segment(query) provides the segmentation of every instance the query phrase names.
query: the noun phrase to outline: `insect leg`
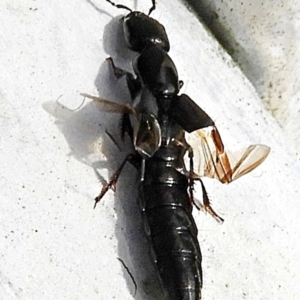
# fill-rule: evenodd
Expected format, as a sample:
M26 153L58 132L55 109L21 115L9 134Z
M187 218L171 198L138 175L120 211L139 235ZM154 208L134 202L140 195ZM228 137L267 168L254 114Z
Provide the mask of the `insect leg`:
M186 141L182 142L181 142L177 140L172 141L178 146L182 147L182 150L181 155L179 155L182 159L186 152L188 152L189 162L189 170L187 170L184 164L183 159L182 162L182 166L176 170L183 174L188 178L189 183L189 187L190 203L194 205L199 209L194 199L193 193L194 189L194 182L195 180L199 180L199 176L198 175L194 173L194 162L193 160L194 156L193 149Z
M105 60L111 65L113 71L116 78L118 78L118 79L127 74L128 73L124 70L115 66L113 59L110 57Z
M120 4L116 4L113 2L109 0L105 0L108 2L112 5L118 8L125 9L131 12L132 12L132 10L126 6Z
M194 158L193 150L191 146L187 144L188 147L187 152L188 150L189 164L190 164L189 169L189 190L191 204L192 202L196 207L193 194L194 188L194 180L193 176L194 172L193 170L194 170L193 156Z
M125 133L127 133L130 138L133 144L133 129L131 124L130 119L128 114L123 114L121 118L121 137L123 141L125 137Z
M224 221L224 219L219 216L218 215L212 208L210 204L210 203L206 189L201 179L199 179L202 188L203 196L203 203L202 208L206 211L214 218L220 223L223 223Z
M94 208L95 208L97 204L103 197L109 189L113 189L111 190L115 191L115 187L120 174L124 167L128 160L129 161L135 166L136 165L135 162L137 155L135 154L128 154L120 166L117 170L111 177L108 182L104 185L103 186L101 191L97 197L95 199L95 203Z
M189 176L188 174L189 182L189 189L190 199L191 203L195 205L197 209L202 209L206 211L220 223L221 223L225 220L218 216L218 215L212 208L210 204L209 198L205 187L202 181L197 174L195 174L193 169L194 165L193 160L194 155L193 153L193 149L187 142L185 145L185 151L188 151L189 163L190 163L189 170ZM194 182L199 179L202 188L203 198L203 204L202 204L195 200L193 195L194 187Z
M116 67L112 58L110 57L106 59L107 61L111 66L114 74L117 79L122 78L120 77L126 76L126 80L129 91L132 99L136 99L135 98L140 90L141 90L141 82L137 79L135 79L133 75L130 73L120 68Z
M156 1L154 0L152 0L152 6L149 11L148 16L152 13L151 12L155 10L156 8Z

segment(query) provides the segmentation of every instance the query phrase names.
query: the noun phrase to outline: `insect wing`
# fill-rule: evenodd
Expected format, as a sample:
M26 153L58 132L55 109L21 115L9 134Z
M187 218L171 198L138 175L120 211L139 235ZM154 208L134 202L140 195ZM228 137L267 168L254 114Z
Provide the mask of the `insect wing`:
M143 157L148 158L153 156L160 146L161 142L161 130L158 122L156 118L152 115L141 113L134 127L134 145L137 152Z
M252 145L247 148L242 149L233 152L229 151L225 151L221 138L216 127L211 126L186 135L187 142L190 144L194 152L194 171L198 176L203 177L203 176L217 179L223 183L229 183L237 179L253 170L263 162L270 152L270 147L263 145Z
M89 95L89 94L82 93L81 95L94 101L98 104L100 110L104 112L117 113L133 115L137 115L138 114L137 110L133 107L127 104L121 104L111 101L98 97Z
M231 171L230 164L228 158L226 154L224 156L224 148L221 140L217 143L213 137L212 133L214 128L212 125L203 129L195 131L190 134L187 134L186 137L188 144L193 148L194 160L194 171L198 176L202 177L206 177L215 178L223 182L228 182L231 177Z
M263 145L259 144L257 145L253 145L249 146L246 150L240 151L238 152L240 153L232 153L228 152L227 155L228 156L232 166L234 166L232 174L232 181L237 179L246 174L250 172L260 165L266 158L268 155L270 151L270 147ZM236 158L237 158L240 157L237 162Z
M135 120L130 120L134 125L134 143L135 149L139 152L141 156L146 157L150 157L157 151L160 146L161 140L161 133L159 123L153 115L149 114L140 113L137 109L130 105L119 104L115 102L111 101L98 97L83 93L81 95L87 98L91 99L97 103L101 111L113 113L119 113L124 114L133 115Z

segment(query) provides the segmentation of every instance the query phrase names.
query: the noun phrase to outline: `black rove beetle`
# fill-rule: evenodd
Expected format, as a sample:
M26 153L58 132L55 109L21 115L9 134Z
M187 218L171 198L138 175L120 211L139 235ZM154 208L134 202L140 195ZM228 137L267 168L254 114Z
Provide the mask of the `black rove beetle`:
M116 7L131 12L122 19L126 46L137 54L132 63L134 74L129 73L115 66L112 58L108 59L116 76L126 76L128 86L133 103L125 105L86 94L81 95L96 101L102 111L122 114L122 136L126 131L133 141L136 152L127 156L117 171L103 188L95 200L99 202L106 192L115 185L122 170L127 161L133 161L140 171L140 184L139 189L143 210L144 219L149 229L148 236L155 255L155 260L165 293L165 299L180 300L201 300L202 276L201 253L197 235L198 231L192 215L193 206L204 209L219 221L224 221L212 209L201 177L205 176L217 179L223 183L229 183L253 170L263 162L270 152L270 148L263 145L252 145L236 157L234 164L230 159L230 153L225 150L219 133L212 119L187 95L178 93L183 83L178 78L177 70L168 53L170 46L167 34L162 24L149 16L156 7L154 0L148 14L132 10L125 6L105 0ZM203 204L194 201L193 192L195 180L201 183L203 194ZM186 141L186 136L195 137L193 147Z

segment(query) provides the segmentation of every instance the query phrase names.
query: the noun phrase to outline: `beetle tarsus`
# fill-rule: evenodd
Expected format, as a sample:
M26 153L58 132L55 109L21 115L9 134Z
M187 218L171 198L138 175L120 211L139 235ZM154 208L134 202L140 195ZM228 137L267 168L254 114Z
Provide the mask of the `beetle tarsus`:
M119 79L120 78L127 74L128 73L124 70L115 66L113 59L110 57L105 60L110 64L113 71L115 77Z
M199 179L202 188L203 198L203 204L201 204L201 208L205 211L209 213L217 222L222 223L224 222L224 219L219 216L213 209L211 206L209 198L205 187L201 179Z
M102 188L101 192L99 194L95 199L95 203L94 208L95 208L97 204L103 197L107 192L110 189L114 191L116 190L116 184L120 175L120 174L124 167L128 160L129 161L136 155L134 154L130 154L126 156L119 168L117 170L111 177L107 184L105 184Z

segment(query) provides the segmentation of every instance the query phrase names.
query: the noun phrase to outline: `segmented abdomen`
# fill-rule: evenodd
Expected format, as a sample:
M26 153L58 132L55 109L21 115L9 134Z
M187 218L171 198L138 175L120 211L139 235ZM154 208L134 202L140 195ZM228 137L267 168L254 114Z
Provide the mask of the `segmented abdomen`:
M201 253L197 237L197 228L191 213L192 207L187 190L188 186L187 178L175 170L169 163L153 158L146 163L145 181L142 186L144 205L144 212L149 226L150 238L156 257L156 262L164 287L168 294L170 300L197 300L201 299L202 276L201 261Z

